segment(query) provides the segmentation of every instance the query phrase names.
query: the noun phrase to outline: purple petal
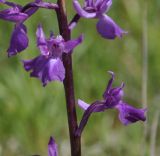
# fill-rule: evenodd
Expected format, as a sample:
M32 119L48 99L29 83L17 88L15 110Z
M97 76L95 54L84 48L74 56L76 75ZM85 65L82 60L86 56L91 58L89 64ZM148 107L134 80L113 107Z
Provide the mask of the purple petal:
M101 14L102 14L108 11L110 8L112 4L112 0L103 0L101 3L101 4L99 9Z
M63 81L65 77L65 70L62 61L58 58L56 59L48 58L45 56L41 55L31 60L25 60L23 61L24 67L26 71L31 71L30 75L31 77L35 77L41 80L44 87L45 86L46 86L48 82L55 81L55 80L59 81Z
M110 71L107 72L111 75L111 78L108 83L105 91L103 95L103 98L106 99L110 89L112 88L112 86L114 79L115 75L114 72Z
M124 34L128 33L126 32L119 27L109 16L105 15L104 15L100 17L98 22L97 25L97 30L103 38L110 39L115 39L113 38L117 37L121 38L123 34Z
M48 144L48 156L58 156L58 152L57 145L55 142L54 138L52 137L51 136Z
M36 32L37 40L37 45L39 49L40 50L42 55L49 55L49 52L46 39L45 36L45 34L44 33L41 25L39 25Z
M13 22L21 22L28 18L28 15L24 13L20 12L19 8L16 6L14 7L0 11L0 19L1 19Z
M119 118L121 122L125 125L126 125L142 120L140 121L144 121L146 120L145 113L147 110L148 109L138 109L131 106L127 104L120 102L122 103L119 103L116 107L119 111Z
M28 43L27 30L25 26L26 25L20 24L17 26L15 26L15 28L13 32L11 37L10 46L7 51L8 53L8 55L9 57L17 54L17 53L22 51L28 47Z
M65 71L62 61L58 58L56 59L50 59L49 66L49 76L51 81L56 80L63 82L62 81L64 80L65 76Z
M103 101L97 101L93 103L88 107L88 106L89 105L84 102L80 100L79 102L80 102L79 104L82 109L86 109L86 110L83 115L82 119L78 128L76 132L76 135L79 136L80 136L83 130L87 123L90 116L93 112L101 112L105 110L106 109L105 105Z
M31 69L32 73L31 72L32 75L30 76L37 77L41 74L39 74L47 63L48 61L48 59L43 56L42 57L41 55L33 59L29 60L24 60L22 61L24 65L24 67L26 71L30 71Z
M76 11L81 17L88 18L95 18L96 16L96 12L90 13L86 11L83 9L78 1L79 0L73 0L73 5Z
M82 34L80 37L76 39L70 40L64 43L64 52L67 53L69 52L82 42L84 38Z

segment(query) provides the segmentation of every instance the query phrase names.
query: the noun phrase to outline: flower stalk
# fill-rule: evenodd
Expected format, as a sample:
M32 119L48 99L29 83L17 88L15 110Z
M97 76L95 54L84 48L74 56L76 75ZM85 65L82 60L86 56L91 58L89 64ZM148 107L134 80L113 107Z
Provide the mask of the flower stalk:
M81 156L81 149L80 136L76 136L75 133L77 129L78 125L77 124L77 119L75 103L74 87L73 80L72 61L71 53L67 54L63 54L62 58L66 73L65 72L64 87L65 91L66 103L68 119L69 130L70 138L71 152L71 156ZM58 0L57 2L59 7L56 11L58 20L60 34L61 34L65 41L67 41L71 39L71 33L68 27L68 24L66 12L65 0Z

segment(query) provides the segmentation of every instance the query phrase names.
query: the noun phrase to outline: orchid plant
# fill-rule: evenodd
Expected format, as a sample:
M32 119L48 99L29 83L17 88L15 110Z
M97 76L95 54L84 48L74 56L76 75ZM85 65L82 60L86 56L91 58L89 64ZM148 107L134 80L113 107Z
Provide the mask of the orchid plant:
M24 23L28 19L40 8L54 10L56 14L59 27L59 31L60 35L55 36L52 32L49 38L46 37L41 24L38 25L36 33L37 42L37 46L40 52L38 56L30 60L23 60L22 63L26 71L30 72L30 76L37 78L41 81L43 86L45 86L50 82L54 81L58 81L63 82L66 98L68 121L70 138L71 150L71 156L81 156L81 136L87 122L92 113L100 112L111 109L117 109L119 112L119 119L122 124L126 125L134 123L138 121L145 121L146 119L145 113L147 110L146 108L142 109L138 109L131 106L124 102L122 98L124 94L123 87L124 89L124 82L118 87L113 88L112 85L115 78L115 72L109 71L111 78L108 83L106 89L103 94L103 100L98 100L89 104L79 99L77 103L80 108L84 111L84 113L79 125L77 122L76 105L74 93L73 79L72 64L72 54L74 49L84 41L84 36L80 34L78 38L74 39L71 39L71 34L73 30L80 21L80 18L88 18L86 19L95 18L98 20L96 27L99 34L105 39L114 39L117 37L122 38L123 34L127 33L115 23L113 19L104 13L108 12L112 4L112 0L85 0L83 7L80 4L78 0L73 0L73 6L76 12L72 20L68 23L65 4L65 0L58 0L57 3L46 2L42 0L36 0L27 4L24 6L11 2L4 0L0 0L0 5L9 6L5 9L0 11L0 19L2 20L9 21L14 23L14 29L11 36L9 48L7 49L8 57L14 56L21 52L27 48L29 44L29 39L27 35L27 28ZM48 148L48 156L57 156L58 154L57 146L55 142L54 138L51 137L49 141Z

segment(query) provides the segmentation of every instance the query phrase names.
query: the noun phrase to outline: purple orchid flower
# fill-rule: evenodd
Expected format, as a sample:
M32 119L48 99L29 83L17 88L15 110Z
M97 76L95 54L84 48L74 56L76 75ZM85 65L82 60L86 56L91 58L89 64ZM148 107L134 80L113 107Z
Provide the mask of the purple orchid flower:
M24 67L26 71L31 71L31 72L30 76L39 78L42 82L44 87L48 82L57 80L59 81L63 81L65 77L65 71L62 60L62 54L64 53L68 54L71 53L73 48L74 48L82 42L83 38L82 34L79 38L67 41L64 41L64 40L61 35L55 37L51 34L50 38L48 39L45 38L45 35L41 26L40 24L37 29L36 36L37 34L37 45L41 53L39 56L31 60L29 60L23 61Z
M105 12L108 12L112 4L112 0L85 0L84 6L83 9L78 1L79 0L73 0L73 4L75 9L79 16L80 16L84 18L98 18L97 29L97 30L102 37L108 39L113 39L116 37L117 37L121 38L123 34L127 33L125 32L127 31L122 30L110 17L105 14ZM74 22L70 25L70 29L75 26L75 24Z
M52 137L51 136L48 144L48 156L58 156L58 152L57 145L55 142L54 138Z
M23 24L25 20L26 20L40 8L55 9L58 7L56 4L46 2L42 2L42 0L36 0L33 2L28 4L24 7L21 6L21 5L10 2L3 0L1 0L0 3L10 6L10 7L11 8L0 11L0 19L13 22L16 23L13 31L11 36L10 45L7 51L9 57L15 55L20 52L24 50L28 47L28 43L29 41L27 35L27 30L24 24Z
M119 119L122 123L122 124L126 125L142 120L140 121L144 121L146 120L145 113L147 111L146 107L145 109L138 109L131 106L124 102L123 102L122 98L124 93L123 91L124 83L122 83L120 87L112 88L112 84L114 80L114 73L110 71L109 72L112 77L109 81L106 89L103 95L103 98L105 98L101 101L97 101L93 103L90 105L81 100L78 100L78 105L85 111L81 121L78 129L76 133L76 135L81 135L82 132L90 116L93 112L101 112L106 110L107 109L111 109L113 108L118 110L119 112Z

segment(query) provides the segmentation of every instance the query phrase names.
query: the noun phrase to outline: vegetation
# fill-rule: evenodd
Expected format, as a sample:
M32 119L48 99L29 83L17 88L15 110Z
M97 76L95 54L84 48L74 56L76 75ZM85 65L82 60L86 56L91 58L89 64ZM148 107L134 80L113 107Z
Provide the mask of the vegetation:
M65 103L63 88L62 84L58 82L51 83L44 88L39 80L29 77L28 73L24 70L20 60L25 59L29 59L38 54L39 52L36 46L36 41L35 32L38 24L42 23L44 30L49 36L49 31L53 30L55 34L58 34L58 27L55 20L56 16L52 11L48 11L41 9L39 12L26 22L30 39L29 48L17 56L8 59L6 52L13 26L9 22L0 21L0 106L0 156L23 156L37 154L43 156L47 155L47 145L50 135L53 135L59 147L59 155L69 156L70 151L69 147ZM143 55L143 22L144 18L143 14L146 1L132 0L114 0L109 14L121 27L128 31L128 35L124 36L121 40L119 39L112 41L102 39L96 31L95 24L89 20L81 19L77 29L73 31L73 37L78 37L82 31L85 35L85 42L76 48L73 55L74 71L74 80L76 92L76 99L80 98L89 103L97 99L101 99L105 86L110 78L107 73L108 69L114 71L117 78L115 84L119 85L123 80L125 83L125 101L134 106L138 107L142 107L142 73L143 69L142 65ZM92 116L82 136L82 150L84 156L122 156L139 156L145 151L144 156L150 155L150 147L152 142L152 149L156 149L156 154L160 153L160 133L158 133L160 129L160 125L155 126L158 121L160 106L159 107L160 95L160 65L159 61L160 57L160 46L159 42L160 34L159 28L160 22L159 18L160 8L160 1L155 0L148 3L148 14L147 18L148 34L148 92L147 100L148 106L147 136L144 141L144 124L139 122L135 124L125 127L119 122L117 117L113 111L110 111L99 114L97 113ZM68 1L68 13L71 20L74 12L71 6L71 1ZM77 107L79 119L81 118L83 112ZM16 1L24 5L28 0ZM153 138L157 129L156 140Z

